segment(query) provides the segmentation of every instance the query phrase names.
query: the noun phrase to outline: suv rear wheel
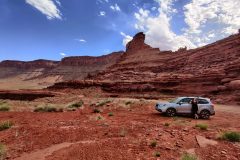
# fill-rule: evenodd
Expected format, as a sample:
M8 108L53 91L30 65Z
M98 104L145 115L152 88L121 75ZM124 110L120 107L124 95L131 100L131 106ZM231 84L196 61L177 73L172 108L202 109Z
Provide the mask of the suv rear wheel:
M204 110L200 112L200 117L204 119L209 119L210 117L210 112L208 110Z
M176 110L172 108L170 108L166 110L166 115L170 117L172 117L176 115Z

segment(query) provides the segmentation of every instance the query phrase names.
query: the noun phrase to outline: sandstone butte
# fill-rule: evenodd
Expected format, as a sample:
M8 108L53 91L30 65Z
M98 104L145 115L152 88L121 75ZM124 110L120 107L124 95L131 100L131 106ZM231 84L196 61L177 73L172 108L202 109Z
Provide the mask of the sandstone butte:
M211 44L199 48L187 50L186 48L181 48L177 51L161 51L157 48L153 48L145 43L145 34L141 32L134 36L133 40L127 44L125 52L117 52L107 55L99 57L68 57L59 62L40 60L30 62L8 61L4 61L0 63L0 79L3 78L24 74L26 75L31 74L31 79L44 79L46 82L49 77L55 77L54 82L58 82L47 89L83 88L88 87L99 87L104 91L111 93L137 93L157 95L163 94L174 95L189 95L207 96L217 101L232 102L240 104L240 33L228 37Z

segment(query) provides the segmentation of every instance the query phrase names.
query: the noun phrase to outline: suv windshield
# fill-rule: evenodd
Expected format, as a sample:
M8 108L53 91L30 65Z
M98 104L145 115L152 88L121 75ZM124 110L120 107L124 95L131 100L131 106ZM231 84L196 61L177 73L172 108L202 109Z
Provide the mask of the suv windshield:
M179 100L179 98L175 98L175 99L169 101L169 103L177 103Z

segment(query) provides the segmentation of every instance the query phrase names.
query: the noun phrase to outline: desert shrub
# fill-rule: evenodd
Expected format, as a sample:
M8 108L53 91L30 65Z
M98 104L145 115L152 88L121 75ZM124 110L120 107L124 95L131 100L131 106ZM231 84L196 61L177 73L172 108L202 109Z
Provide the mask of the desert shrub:
M93 113L100 113L102 112L98 109L96 107L93 111Z
M164 123L164 126L168 127L169 125L170 127L170 123Z
M6 147L4 145L0 143L0 160L4 160L6 157Z
M131 101L127 101L126 103L125 101L125 105L131 105L133 103Z
M111 112L107 114L109 115L107 116L113 116L115 115Z
M68 106L68 108L79 108L83 106L84 102L83 101L79 101L79 102L74 103Z
M155 140L153 140L150 144L151 147L156 147L157 145L157 141Z
M124 129L126 128L122 128L120 131L119 135L122 137L125 137L127 133L128 132Z
M0 131L1 131L11 128L13 125L13 123L9 121L5 121L7 122L1 122L0 125Z
M155 152L154 155L156 157L160 157L161 153L160 155L160 152Z
M52 106L47 106L43 107L38 107L34 109L34 112L61 112L62 110L62 108L58 110L58 109Z
M197 160L198 159L196 155L191 154L187 153L183 154L183 156L181 158L181 160Z
M0 102L0 111L4 112L5 111L9 111L10 109L10 108L6 102Z
M233 142L240 142L240 132L226 132L222 134L220 138L224 140L227 140Z
M98 120L102 120L104 118L102 116L98 116L97 119Z
M206 124L196 124L195 127L200 129L203 130L207 130L208 129L208 125Z
M96 105L96 107L100 107L112 102L111 100L103 100L105 101L98 102Z

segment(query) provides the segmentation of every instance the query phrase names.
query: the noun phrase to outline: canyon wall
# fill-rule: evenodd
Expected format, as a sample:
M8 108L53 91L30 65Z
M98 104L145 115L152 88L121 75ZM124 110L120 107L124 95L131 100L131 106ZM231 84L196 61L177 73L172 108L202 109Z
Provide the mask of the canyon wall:
M142 33L138 33L126 47L126 52L122 55L120 60L115 64L100 72L95 76L86 81L81 81L65 82L59 83L51 88L82 88L85 86L96 86L100 87L105 91L113 93L128 93L132 92L139 93L150 93L178 95L183 95L187 96L191 95L202 96L207 96L213 98L217 101L232 101L240 103L240 34L236 34L216 42L200 48L187 50L186 48L182 48L175 52L169 51L161 51L157 48L153 48L144 43L145 35Z

